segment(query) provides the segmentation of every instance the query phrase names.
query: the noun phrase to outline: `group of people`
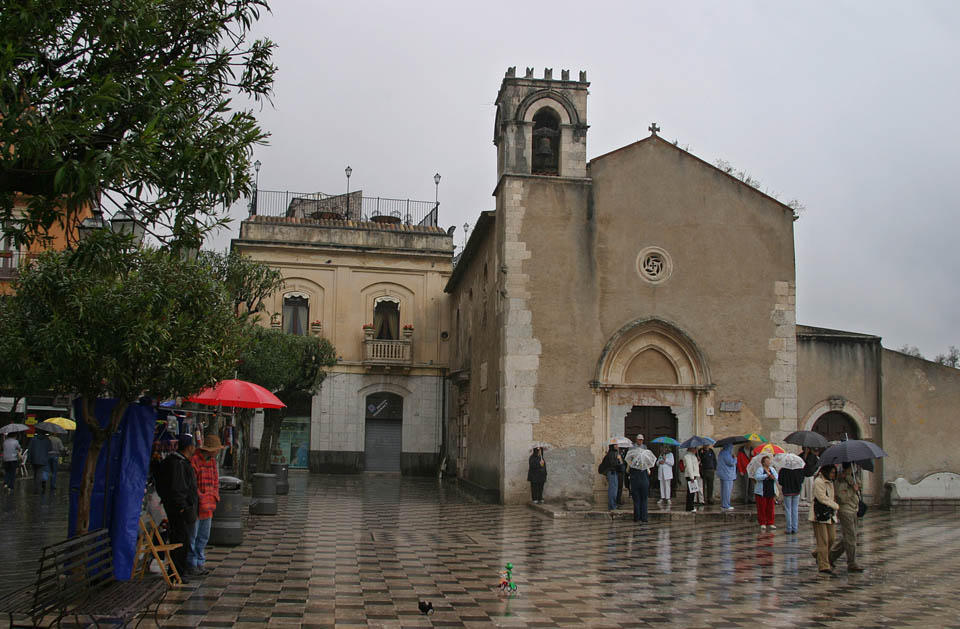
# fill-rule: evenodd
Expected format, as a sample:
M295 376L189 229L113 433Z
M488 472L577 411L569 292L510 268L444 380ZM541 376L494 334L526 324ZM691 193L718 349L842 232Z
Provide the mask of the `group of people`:
M177 450L160 461L153 470L154 483L167 517L169 538L171 543L181 543L181 547L171 552L172 559L182 579L186 582L190 576L204 576L210 572L205 566L206 558L205 551L210 535L212 517L220 499L217 455L223 448L217 435L207 435L199 447L191 434L179 434L177 441Z
M48 482L51 495L56 489L57 475L61 460L65 452L64 443L55 435L49 434L38 429L34 436L30 438L26 451L23 450L20 439L13 433L8 433L3 442L4 490L9 493L13 492L22 455L32 468L35 494L46 494Z

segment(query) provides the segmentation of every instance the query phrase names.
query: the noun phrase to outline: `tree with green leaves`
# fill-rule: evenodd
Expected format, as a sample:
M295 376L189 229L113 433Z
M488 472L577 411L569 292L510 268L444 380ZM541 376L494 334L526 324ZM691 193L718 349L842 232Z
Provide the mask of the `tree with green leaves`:
M210 266L216 278L223 283L226 289L233 299L235 312L238 317L255 320L264 307L264 301L283 287L283 277L280 271L250 257L234 251L228 253L206 252L200 252L201 259Z
M80 490L77 527L81 533L89 527L90 503L97 460L104 443L116 430L128 406L144 395L166 397L195 392L233 375L243 340L243 323L235 316L232 298L203 261L186 261L167 250L127 248L105 229L69 252L47 252L22 270L15 286L16 294L3 301L1 320L12 324L0 326L0 332L8 334L18 331L18 342L30 347L36 384L54 391L80 396L83 421L92 433L92 441L84 466ZM106 427L101 427L94 415L94 402L102 396L117 399ZM0 344L11 342L11 338L0 338Z
M298 396L311 395L318 391L326 376L326 368L336 364L336 352L330 341L322 337L294 335L257 326L253 328L243 353L239 367L240 378L254 382L270 390L283 401L288 404ZM264 409L264 427L260 443L258 469L264 472L269 471L272 452L277 445L284 414L283 409Z
M8 235L23 245L41 238L56 223L71 231L80 213L99 205L119 209L131 204L157 238L197 247L207 231L225 222L221 210L251 191L250 161L253 145L264 143L267 134L259 127L250 106L237 107L233 99L256 103L269 98L276 68L270 61L275 44L268 39L251 40L251 29L267 6L266 0L5 0L0 15L0 186L0 218Z

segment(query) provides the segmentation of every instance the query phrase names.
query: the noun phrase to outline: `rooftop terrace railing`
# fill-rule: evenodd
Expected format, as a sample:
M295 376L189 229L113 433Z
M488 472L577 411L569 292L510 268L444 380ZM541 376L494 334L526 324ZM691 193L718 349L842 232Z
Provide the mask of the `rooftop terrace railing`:
M321 192L309 193L282 191L258 190L250 201L250 215L362 221L412 225L437 228L439 203L426 201L363 196L361 191L340 195L329 195Z

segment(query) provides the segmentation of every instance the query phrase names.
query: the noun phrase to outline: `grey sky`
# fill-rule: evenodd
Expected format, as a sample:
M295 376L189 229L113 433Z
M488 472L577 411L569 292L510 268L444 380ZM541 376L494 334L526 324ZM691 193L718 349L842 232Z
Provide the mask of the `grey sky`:
M916 345L929 357L960 341L957 312L960 301L960 268L954 243L960 230L960 177L957 69L960 59L960 2L701 2L675 3L453 2L321 2L314 0L274 0L273 14L264 16L257 30L278 42L274 106L263 109L259 119L272 136L269 146L258 149L261 189L344 192L344 166L352 166L351 190L363 189L365 195L433 200L433 173L440 172L441 225L458 225L455 242L462 245L463 225L494 204L495 150L492 144L493 102L507 66L555 69L586 70L590 81L588 158L646 137L651 120L659 122L662 137L677 140L707 162L722 158L749 172L783 200L798 199L808 208L796 224L798 322L882 335L886 346ZM222 249L236 232L236 226L208 243Z

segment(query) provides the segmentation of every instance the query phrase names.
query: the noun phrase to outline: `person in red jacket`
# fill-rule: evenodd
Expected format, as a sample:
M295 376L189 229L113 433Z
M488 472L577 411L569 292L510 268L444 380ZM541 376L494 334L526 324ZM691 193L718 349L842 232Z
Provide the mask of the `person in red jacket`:
M205 567L205 548L209 539L212 517L220 498L218 465L216 457L222 448L219 438L215 433L204 437L202 446L198 447L190 460L196 476L198 500L198 516L194 528L194 534L187 555L187 575L202 576L210 573Z
M737 473L742 477L743 485L744 504L750 504L754 498L753 486L755 481L748 476L747 471L747 466L751 460L750 453L750 443L740 448L737 455Z

